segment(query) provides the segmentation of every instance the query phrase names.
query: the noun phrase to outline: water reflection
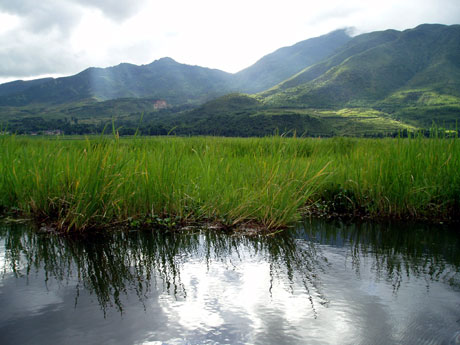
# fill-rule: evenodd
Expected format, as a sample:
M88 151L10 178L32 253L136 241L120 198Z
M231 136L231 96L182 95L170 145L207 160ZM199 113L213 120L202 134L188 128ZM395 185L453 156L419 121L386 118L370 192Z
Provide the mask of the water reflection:
M274 236L246 237L222 233L191 230L178 233L150 232L116 232L109 234L92 234L82 238L60 237L35 232L23 226L0 226L0 266L3 270L0 281L0 344L35 344L52 342L69 344L92 343L137 344L334 344L338 343L357 344L455 344L460 328L460 245L458 233L444 229L402 225L343 224L308 221L296 228Z
M303 223L296 236L319 243L342 247L347 247L347 255L357 275L361 272L360 268L362 261L370 261L376 279L383 279L390 282L396 292L404 281L412 277L424 279L428 288L430 281L441 281L457 289L460 289L460 233L445 227L436 227L419 224L406 224L402 223L380 224L363 223L359 224L346 224L339 222L323 222L315 220Z
M173 295L175 299L186 298L188 292L181 280L181 273L185 263L199 261L209 269L211 262L220 262L228 269L236 268L239 262L251 257L269 263L270 285L266 287L271 294L275 280L281 280L287 289L294 294L295 284L303 286L314 314L316 316L315 303L326 304L327 300L322 293L318 273L324 269L325 260L313 242L300 241L286 232L277 236L246 237L223 234L212 231L163 232L159 231L143 232L137 231L87 235L83 238L62 237L32 232L25 227L3 227L0 232L0 238L4 239L5 247L3 270L19 277L41 269L45 271L46 281L51 277L55 280L66 283L76 282L76 302L82 288L95 295L103 311L110 306L114 306L122 313L121 295L134 291L142 303L153 287Z

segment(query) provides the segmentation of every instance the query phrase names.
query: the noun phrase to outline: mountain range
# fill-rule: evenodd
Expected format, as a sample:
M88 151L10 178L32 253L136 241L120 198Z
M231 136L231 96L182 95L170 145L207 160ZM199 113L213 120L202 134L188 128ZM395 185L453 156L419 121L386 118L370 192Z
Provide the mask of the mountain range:
M141 116L145 133L160 134L173 128L176 134L270 135L275 131L294 131L308 135L361 135L427 127L434 121L451 128L460 118L460 25L425 24L412 29L402 31L390 30L367 33L352 37L347 34L347 30L339 30L283 48L263 57L253 65L235 74L228 73L218 70L181 64L170 58L163 58L147 65L138 66L124 63L110 68L89 68L74 76L54 79L48 78L29 81L16 81L0 85L0 121L8 122L11 128L18 130L35 117L43 122L42 127L68 127L86 124L86 130L95 130L95 126L113 119L126 128L139 126Z

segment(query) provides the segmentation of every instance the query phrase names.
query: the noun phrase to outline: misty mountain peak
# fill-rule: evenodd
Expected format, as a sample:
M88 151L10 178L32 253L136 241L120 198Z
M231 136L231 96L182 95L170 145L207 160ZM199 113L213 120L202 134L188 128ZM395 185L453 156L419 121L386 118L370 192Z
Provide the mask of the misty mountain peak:
M161 64L165 65L180 64L170 57L163 57L159 59L152 62L151 65L156 64L156 65Z

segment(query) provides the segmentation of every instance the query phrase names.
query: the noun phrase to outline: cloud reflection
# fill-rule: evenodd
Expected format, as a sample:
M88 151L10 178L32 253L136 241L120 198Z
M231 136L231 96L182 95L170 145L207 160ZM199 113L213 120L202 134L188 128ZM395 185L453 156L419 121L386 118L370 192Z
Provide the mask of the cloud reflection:
M450 283L458 278L459 266L458 238L450 233L419 230L404 233L397 227L317 223L305 223L301 228L272 237L248 237L191 230L183 233L141 232L115 232L110 234L90 235L84 238L61 237L39 234L21 226L0 226L0 255L3 272L0 288L0 303L4 311L0 320L0 343L36 344L51 338L70 344L80 344L83 338L90 342L103 342L110 338L114 344L282 344L332 344L346 341L355 344L415 344L430 338L439 342L450 339L456 331L460 298L457 285Z

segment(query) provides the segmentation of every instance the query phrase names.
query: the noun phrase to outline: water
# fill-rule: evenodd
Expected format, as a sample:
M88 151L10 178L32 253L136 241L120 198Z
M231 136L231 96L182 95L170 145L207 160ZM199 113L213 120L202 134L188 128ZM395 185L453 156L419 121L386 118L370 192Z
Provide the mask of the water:
M419 226L326 223L318 221L309 221L295 229L274 236L248 237L194 230L166 234L158 232L118 232L108 235L93 235L83 239L65 238L35 232L24 226L0 226L0 344L276 344L460 344L460 234L450 229Z

